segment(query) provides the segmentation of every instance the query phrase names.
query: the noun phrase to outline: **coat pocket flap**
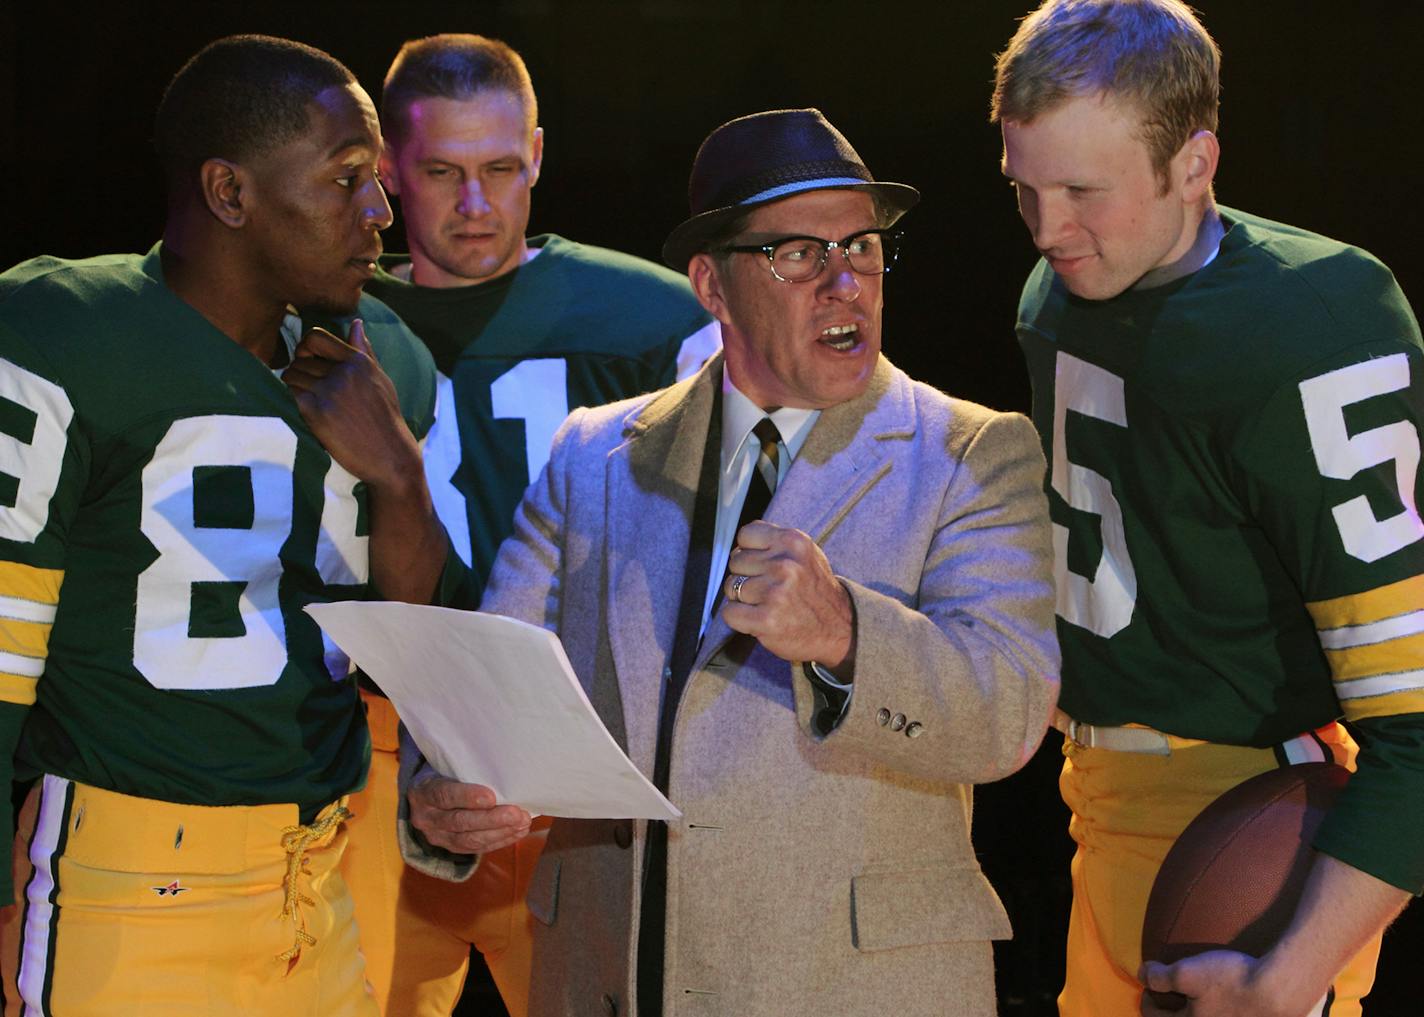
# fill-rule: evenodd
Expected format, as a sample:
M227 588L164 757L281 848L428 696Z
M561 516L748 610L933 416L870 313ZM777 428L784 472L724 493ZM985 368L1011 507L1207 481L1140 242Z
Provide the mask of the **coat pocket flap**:
M861 874L852 879L853 944L863 952L932 943L1010 939L1011 928L1002 904L983 873L977 868L938 866L915 869Z
M533 917L546 926L552 926L556 920L561 869L561 859L546 853L541 856L531 880L526 897L526 904Z

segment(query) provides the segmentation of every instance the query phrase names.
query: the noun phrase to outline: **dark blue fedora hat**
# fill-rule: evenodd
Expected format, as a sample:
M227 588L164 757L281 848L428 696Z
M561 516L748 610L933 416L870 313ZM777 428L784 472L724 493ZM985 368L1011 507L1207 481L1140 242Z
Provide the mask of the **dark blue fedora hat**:
M905 184L876 181L846 138L816 108L762 112L735 119L716 128L703 142L695 158L689 183L690 217L672 231L663 247L663 260L677 271L685 271L691 256L705 249L705 244L729 220L759 206L811 189L849 189L875 193L889 213L891 224L919 200L919 191Z

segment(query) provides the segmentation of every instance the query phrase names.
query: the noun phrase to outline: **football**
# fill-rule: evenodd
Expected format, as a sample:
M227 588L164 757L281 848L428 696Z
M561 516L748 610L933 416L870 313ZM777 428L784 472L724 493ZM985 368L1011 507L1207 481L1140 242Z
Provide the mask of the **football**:
M1342 766L1321 762L1279 768L1248 779L1220 796L1187 826L1164 859L1147 903L1142 936L1142 958L1170 963L1207 950L1225 948L1260 957L1279 939L1294 913L1312 863L1311 839L1350 775ZM1164 1009L1185 1001L1177 994L1151 994Z

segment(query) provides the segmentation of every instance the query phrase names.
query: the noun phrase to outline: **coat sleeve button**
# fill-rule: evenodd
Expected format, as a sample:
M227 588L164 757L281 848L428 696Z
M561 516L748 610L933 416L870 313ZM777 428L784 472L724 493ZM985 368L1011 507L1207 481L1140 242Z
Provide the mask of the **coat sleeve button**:
M892 718L890 724L891 729L898 732L906 726L907 717L902 713L896 713Z
M891 712L886 708L883 707L878 710L877 719L879 725L884 726L889 724L891 717Z
M617 1017L618 1011L618 1002L616 997L611 994L604 993L601 999L603 1013L610 1017Z
M910 721L905 729L905 735L910 738L918 738L922 733L924 728L922 723L917 721Z

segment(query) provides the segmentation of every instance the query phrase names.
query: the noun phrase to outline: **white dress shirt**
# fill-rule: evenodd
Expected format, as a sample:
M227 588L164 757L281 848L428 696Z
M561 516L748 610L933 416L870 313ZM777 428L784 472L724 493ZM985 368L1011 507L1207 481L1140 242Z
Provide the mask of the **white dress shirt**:
M782 436L782 453L778 459L777 487L781 483L819 415L819 410L799 408L781 408L768 412L759 407L733 385L724 368L722 382L722 423L718 502L711 564L699 633L705 632L718 593L722 587L741 512L760 450L760 442L751 432L763 417L770 417Z
M725 578L741 512L760 451L760 442L752 432L761 418L769 416L782 436L777 481L778 489L820 414L819 410L783 407L768 412L760 408L734 386L724 369L722 383L722 424L719 492L712 557L699 634L704 633ZM807 676L814 685L819 681L833 691L829 693L840 704L831 726L838 724L848 706L852 683L837 678L817 662L807 661Z

